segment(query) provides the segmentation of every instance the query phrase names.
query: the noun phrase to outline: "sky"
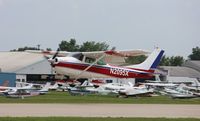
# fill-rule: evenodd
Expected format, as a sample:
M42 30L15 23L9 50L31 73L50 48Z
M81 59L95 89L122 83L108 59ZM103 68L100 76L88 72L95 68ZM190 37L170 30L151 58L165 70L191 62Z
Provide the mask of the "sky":
M200 45L200 0L0 0L0 51L7 51L21 47L27 46L36 47L36 45L40 44L42 49L51 48L55 51L59 43L63 40L69 40L74 37L79 45L86 41L106 42L111 48L115 46L117 50L138 49L142 49L151 51L156 47L164 49L167 56L182 56L186 58L190 54L192 53L192 48Z

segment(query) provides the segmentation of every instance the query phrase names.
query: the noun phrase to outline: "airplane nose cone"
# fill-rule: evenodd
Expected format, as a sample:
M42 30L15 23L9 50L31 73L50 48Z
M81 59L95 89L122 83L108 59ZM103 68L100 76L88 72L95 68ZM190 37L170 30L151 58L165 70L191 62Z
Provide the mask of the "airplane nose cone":
M47 60L51 63L59 62L58 61L58 59L56 58L53 59L51 58Z
M51 58L47 60L49 61L47 62L53 63L53 59Z
M53 58L55 59L51 58L47 60L51 63L52 68L53 67L55 67L55 64L58 63L58 58Z

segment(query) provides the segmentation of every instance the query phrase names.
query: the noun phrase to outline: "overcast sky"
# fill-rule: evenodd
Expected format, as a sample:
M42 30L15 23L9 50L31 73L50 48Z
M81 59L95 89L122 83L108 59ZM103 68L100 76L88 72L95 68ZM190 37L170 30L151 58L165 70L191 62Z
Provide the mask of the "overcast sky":
M138 49L153 50L155 46L162 48L166 51L166 55L170 56L174 55L174 56L178 55L186 57L190 54L193 47L200 46L200 0L0 0L0 51L8 51L19 47L30 46L35 46L39 44L45 49L49 47L55 50L58 46L61 40L68 40L71 38L75 38L79 44L80 44L86 41L107 42L111 47L116 45L116 48L121 50L130 49Z

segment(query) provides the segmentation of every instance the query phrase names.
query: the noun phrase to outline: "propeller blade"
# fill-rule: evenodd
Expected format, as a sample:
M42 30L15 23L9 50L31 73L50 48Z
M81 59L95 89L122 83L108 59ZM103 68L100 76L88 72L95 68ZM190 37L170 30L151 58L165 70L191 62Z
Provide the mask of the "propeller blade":
M56 52L53 56L52 59L55 59L58 54L60 50L59 47Z

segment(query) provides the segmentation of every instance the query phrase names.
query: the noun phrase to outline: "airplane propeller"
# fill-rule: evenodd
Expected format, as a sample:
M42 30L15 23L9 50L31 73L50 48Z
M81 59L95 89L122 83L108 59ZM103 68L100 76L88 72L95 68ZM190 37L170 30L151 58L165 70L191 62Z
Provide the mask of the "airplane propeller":
M52 67L54 67L54 62L56 62L56 57L58 56L60 49L58 48L56 52L53 56L53 57L49 59L49 63L50 62Z
M55 59L56 57L59 53L60 49L58 48L56 52L53 56L52 59Z

